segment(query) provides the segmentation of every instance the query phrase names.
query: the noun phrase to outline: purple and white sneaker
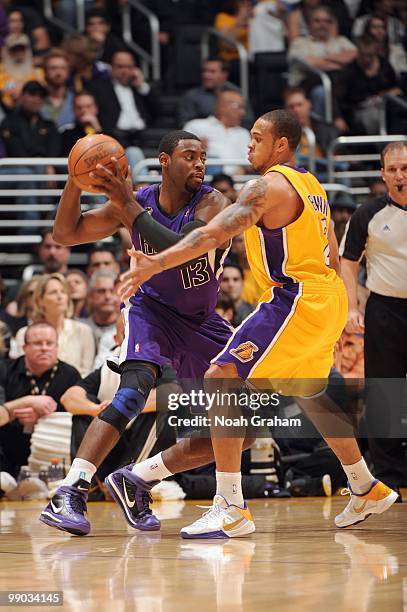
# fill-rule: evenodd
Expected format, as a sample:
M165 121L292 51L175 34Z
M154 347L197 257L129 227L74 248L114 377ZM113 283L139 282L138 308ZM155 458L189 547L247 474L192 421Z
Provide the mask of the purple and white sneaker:
M155 517L149 505L152 500L150 490L158 481L147 482L143 480L131 471L134 464L131 464L113 472L107 476L104 482L110 493L123 511L125 518L131 527L145 531L152 531L159 530L161 525L159 520Z
M79 479L73 486L60 486L40 515L39 520L48 525L75 535L87 535L90 531L90 524L85 515L87 509L86 504L89 487L89 483L83 479Z

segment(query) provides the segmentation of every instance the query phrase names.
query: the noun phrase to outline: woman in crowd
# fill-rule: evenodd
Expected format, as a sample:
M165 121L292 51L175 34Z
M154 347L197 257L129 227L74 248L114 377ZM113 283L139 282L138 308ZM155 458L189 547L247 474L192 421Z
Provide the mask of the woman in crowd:
M390 63L397 74L404 72L407 72L407 60L406 53L401 45L399 44L390 43L386 21L383 17L374 15L369 19L366 22L363 33L368 35L376 41L379 55L384 58Z
M66 275L66 279L69 286L71 299L72 299L74 311L73 315L75 319L86 318L88 315L88 311L86 306L88 291L88 286L89 280L86 274L81 269L70 269Z
M58 348L58 358L77 368L82 376L86 376L92 369L95 356L95 340L91 329L84 323L72 319L73 305L70 297L68 284L64 276L58 273L40 275L34 294L35 308L33 317L35 321L45 321L57 328L59 341ZM13 351L12 357L19 357L23 352L24 337L26 326L17 331L15 351Z

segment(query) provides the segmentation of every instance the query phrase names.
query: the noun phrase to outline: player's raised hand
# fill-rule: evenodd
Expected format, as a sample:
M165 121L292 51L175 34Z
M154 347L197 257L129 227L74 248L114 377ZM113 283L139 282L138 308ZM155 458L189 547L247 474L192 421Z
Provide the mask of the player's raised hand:
M120 209L132 204L136 204L136 200L133 191L132 179L129 165L125 174L122 170L116 158L111 157L112 169L107 168L101 164L97 164L96 169L90 173L92 180L92 187L106 194L113 204Z
M118 287L118 294L121 300L124 301L132 296L137 291L138 287L160 271L160 266L154 257L148 256L143 253L143 252L132 249L127 252L131 258L130 266L130 270L119 277L121 282Z

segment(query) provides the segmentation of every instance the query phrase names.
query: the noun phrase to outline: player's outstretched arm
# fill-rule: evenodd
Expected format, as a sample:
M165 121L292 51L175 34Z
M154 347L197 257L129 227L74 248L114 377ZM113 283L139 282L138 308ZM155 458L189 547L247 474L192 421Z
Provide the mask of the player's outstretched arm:
M82 213L80 203L80 198L81 190L75 185L73 181L69 178L66 184L58 206L53 228L53 239L60 244L67 246L71 246L96 241L112 235L122 226L117 209L108 201L101 208L93 209Z
M129 254L136 260L136 269L128 272L122 276L122 284L119 290L122 299L129 297L137 288L141 284L156 274L166 269L175 267L194 259L209 251L219 247L235 236L256 223L268 209L268 193L269 185L267 179L261 178L256 180L248 182L242 189L235 204L229 206L216 215L204 226L193 231L175 245L156 255L148 257L138 252Z

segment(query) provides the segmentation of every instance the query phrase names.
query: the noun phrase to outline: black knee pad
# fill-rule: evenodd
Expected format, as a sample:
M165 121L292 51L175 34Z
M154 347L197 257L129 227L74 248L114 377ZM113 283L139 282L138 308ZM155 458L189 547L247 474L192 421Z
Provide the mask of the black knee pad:
M156 383L158 367L148 362L138 361L128 361L123 364L121 371L121 378L119 387L111 403L97 416L102 420L112 425L122 434L128 423L142 411L145 405L147 397Z

